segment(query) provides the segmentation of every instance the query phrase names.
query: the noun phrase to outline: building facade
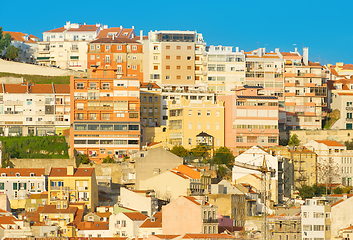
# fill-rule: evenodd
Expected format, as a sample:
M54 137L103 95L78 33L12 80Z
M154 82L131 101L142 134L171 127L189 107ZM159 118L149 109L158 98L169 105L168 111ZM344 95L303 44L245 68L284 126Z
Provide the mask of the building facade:
M64 130L70 128L70 90L69 85L59 84L42 84L23 83L19 84L1 84L0 91L0 127L5 136L14 136L19 135L26 136L31 134L39 136L52 135L62 135Z
M71 106L71 124L72 124L70 140L72 152L75 149L78 153L87 154L91 160L99 162L108 155L112 157L121 158L128 155L132 152L140 150L140 84L139 79L133 78L108 78L98 75L98 78L84 79L77 79L72 77L70 82L72 103ZM114 70L109 71L114 77Z

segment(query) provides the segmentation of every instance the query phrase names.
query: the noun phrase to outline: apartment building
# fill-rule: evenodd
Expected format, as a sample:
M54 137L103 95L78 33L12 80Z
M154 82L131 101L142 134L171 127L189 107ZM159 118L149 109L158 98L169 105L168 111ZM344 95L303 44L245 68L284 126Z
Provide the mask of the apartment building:
M225 145L231 149L235 153L246 150L255 145L266 147L278 145L279 139L279 104L278 97L274 96L260 95L260 91L263 91L263 87L259 86L245 86L237 88L234 95L220 96L217 98L225 102Z
M284 77L283 79L284 65L282 56L278 48L275 49L275 52L266 52L266 48L259 48L249 52L245 52L246 61L245 80L245 85L252 86L258 86L262 87L261 94L268 96L274 96L278 97L279 113L279 128L284 130L284 125L286 120L285 116L284 107Z
M272 215L268 216L269 228L269 239L272 240L293 239L307 239L305 238L301 238L301 219L300 212L299 214L291 215L282 214L278 216Z
M217 184L213 184L209 185L209 192L207 196L208 202L212 204L218 206L218 213L226 217L232 221L232 226L237 226L242 227L245 225L246 209L246 199L245 194L238 189L229 182L223 180Z
M87 47L89 42L95 40L102 29L108 27L101 24L90 25L68 22L62 27L43 32L43 41L39 43L37 62L42 65L54 65L64 69L69 69L86 71L87 67Z
M147 127L158 127L161 123L161 111L162 107L161 105L161 101L162 95L161 97L162 90L157 84L153 83L142 83L140 87L140 96L141 94L140 102L141 108L140 112L141 118L141 124L145 125Z
M23 83L19 84L1 84L0 89L0 127L5 136L13 136L20 135L25 136L32 134L40 136L44 136L50 134L54 134L61 135L65 129L70 128L70 92L69 85L59 84L42 84Z
M297 51L288 53L282 52L284 63L285 104L286 118L286 128L291 129L321 129L323 117L327 115L323 110L323 108L327 107L326 98L327 97L326 70L318 63L313 63L308 60L308 48L303 48L303 55L300 55Z
M66 207L71 203L81 203L85 204L90 211L94 211L96 206L98 205L98 192L95 173L95 168L74 168L73 166L69 166L66 168L51 168L48 178L48 204L61 205L65 205Z
M210 142L207 143L208 146L217 148L218 147L224 146L224 105L222 101L215 102L208 100L202 100L197 103L193 103L189 100L182 98L179 104L173 101L169 101L168 109L169 113L168 127L167 134L168 134L167 139L170 144L181 145L188 149L190 149L199 145L199 138L204 136L198 136L200 133L205 132L212 138Z
M316 170L317 162L317 155L314 151L310 150L305 147L301 146L281 146L277 147L272 147L271 150L274 155L283 157L290 160L293 165L294 190L296 190L304 185L311 186L317 183L317 174ZM288 179L284 179L285 181Z
M158 208L158 200L155 196L155 192L152 190L130 190L123 187L121 187L120 190L120 195L118 199L118 205L121 206L136 210L140 212L145 215L151 216L155 214L157 212Z
M336 183L341 183L344 185L348 185L352 184L351 180L352 170L353 165L352 164L352 151L347 151L346 146L336 141L330 140L312 140L303 146L311 150L317 154L317 163L320 164L320 163L327 168L330 164L334 175L332 181ZM324 183L325 179L323 179L323 176L319 177L319 183Z
M3 31L3 35L5 36L8 32L11 36L11 45L15 47L19 48L19 55L17 59L20 62L30 63L34 63L37 57L38 53L38 43L40 40L39 38L31 34L28 34L20 32L7 31ZM3 51L2 53L3 57L7 51Z
M301 216L302 220L301 223L302 239L304 240L315 239L331 239L331 220L332 222L331 213L331 207L329 203L323 199L316 199L306 199L305 204L301 206Z
M169 235L174 234L184 234L188 233L207 234L211 234L218 233L218 215L217 206L211 204L203 199L203 197L198 198L194 197L179 196L178 198L171 202L167 205L162 207L162 226L163 234Z
M150 31L148 34L148 39L144 40L144 81L147 82L151 81L160 84L170 85L171 84L176 85L191 86L195 84L195 81L205 81L207 73L206 63L206 59L203 55L206 48L206 44L203 40L202 34L192 31Z
M207 81L209 90L214 92L218 95L225 95L232 94L235 86L241 86L245 84L245 55L243 52L239 52L239 48L237 47L235 52L233 52L233 47L227 46L215 46L211 45L206 48L207 54Z
M89 69L92 78L96 78L96 68L101 66L104 70L105 69L109 68L114 69L115 74L115 78L119 78L132 77L140 79L142 82L143 78L143 45L137 41L133 39L122 37L117 37L116 38L114 34L112 37L99 38L95 40L88 43L87 58L87 69Z
M118 158L122 158L128 155L132 152L140 150L140 116L139 112L140 106L140 81L136 78L122 78L118 79L114 78L114 73L113 69L97 69L97 78L71 78L70 84L71 90L71 122L72 126L70 139L71 145L71 149L83 154L87 154L91 160L100 163L102 159L109 155ZM105 70L108 75L104 75Z
M41 193L45 191L45 186L46 178L44 174L44 168L2 168L0 172L1 172L0 181L0 194L6 194L11 204L11 209L24 209L28 195L35 193Z
M343 78L335 80L331 80L327 81L328 87L327 101L330 109L333 110L339 111L339 119L329 128L334 129L345 129L349 130L353 129L352 124L353 126L353 99L352 101L353 93L353 78L352 77L348 78Z
M329 71L329 80L337 80L343 77L347 76L349 77L353 75L353 64L344 64L344 62L338 62L334 65L330 64L328 64L324 67Z
M138 238L139 234L139 228L144 222L147 218L147 216L139 212L120 212L116 214L112 214L109 219L109 235L115 237L127 237L131 239L136 238Z

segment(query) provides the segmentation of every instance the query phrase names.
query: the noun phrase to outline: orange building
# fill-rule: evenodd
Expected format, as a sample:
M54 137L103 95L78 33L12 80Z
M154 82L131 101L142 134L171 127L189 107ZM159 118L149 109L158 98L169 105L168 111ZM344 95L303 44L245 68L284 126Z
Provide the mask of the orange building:
M71 130L70 139L72 152L75 148L80 153L88 155L90 159L99 163L108 155L117 158L122 158L128 155L132 152L140 149L140 90L139 92L140 82L138 78L113 78L114 74L114 70L110 68L106 69L98 68L95 72L97 78L77 78L71 77L70 83L71 105Z
M137 78L143 81L143 68L142 70L143 62L143 45L135 40L127 38L121 37L108 37L104 38L100 38L89 43L87 54L87 62L88 66L87 67L91 73L91 77L96 77L95 72L97 68L101 67L105 69L109 68L113 70L115 74L114 78L129 77Z

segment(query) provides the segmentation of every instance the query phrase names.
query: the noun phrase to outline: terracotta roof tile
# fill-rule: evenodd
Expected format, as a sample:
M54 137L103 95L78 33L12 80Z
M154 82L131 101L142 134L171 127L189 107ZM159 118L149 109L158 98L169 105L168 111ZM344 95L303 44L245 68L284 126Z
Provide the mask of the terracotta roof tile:
M109 224L106 222L81 222L79 223L78 223L76 228L79 230L109 230Z
M152 88L155 88L160 89L160 88L156 83L144 82L142 83L141 84L140 88L148 88L148 85L152 85Z
M22 176L30 176L32 172L33 174L34 172L34 176L44 176L45 174L45 169L43 168L1 168L0 171L1 174L4 173L7 175L5 176L16 176L16 173L19 173L21 177Z
M26 93L27 91L27 85L21 84L4 84L5 93Z
M94 168L74 168L74 173L73 177L78 177L92 176L93 172L94 172ZM51 168L51 170L49 176L50 177L72 177L67 175L67 168Z
M335 203L331 205L331 207L335 206L344 201L342 198L341 200L340 200Z
M124 214L129 218L134 221L144 221L147 217L147 216L139 212L123 212L123 214Z
M70 92L70 85L68 84L54 84L54 87L55 93L60 93L69 94Z
M80 25L79 28L71 28L66 31L69 32L77 32L82 31L80 32L85 31L94 31L94 32L100 27L98 27L95 25Z
M35 84L31 86L30 85L30 89L29 93L53 93L53 91L52 84Z
M343 147L346 146L336 141L332 140L315 140L316 142L321 143L328 146L334 146Z
M198 169L192 166L184 165L180 165L172 170L177 171L183 174L184 174L189 177L195 179L200 179L201 175L199 171L196 170Z
M61 28L58 28L46 31L43 33L48 32L64 32L66 29L63 27L59 27Z
M151 218L147 218L144 223L139 227L142 228L162 228L162 212L158 212L153 215L153 217L156 219L153 221L152 222Z
M109 38L100 38L90 42L90 44L95 43L132 43L141 44L135 40L126 38L113 38L115 39Z

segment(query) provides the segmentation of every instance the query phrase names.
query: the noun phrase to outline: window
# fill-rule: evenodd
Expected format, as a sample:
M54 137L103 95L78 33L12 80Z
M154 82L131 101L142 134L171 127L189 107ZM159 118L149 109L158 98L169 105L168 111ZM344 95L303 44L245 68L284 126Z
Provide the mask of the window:
M192 116L192 110L189 110L189 116Z
M170 78L170 76L166 76L166 80L169 80Z
M181 56L176 56L176 59L179 60L181 59Z
M89 114L90 120L97 120L97 114L95 113L91 113Z
M191 50L193 48L191 46L187 46L187 50Z
M156 44L154 47L154 50L158 50L158 46Z
M156 64L154 67L154 70L158 70L158 66Z
M181 76L179 75L176 77L179 81L181 78Z
M277 137L270 137L272 136L268 137L268 143L277 143Z
M79 89L84 89L84 83L77 83L76 88Z
M211 111L209 110L207 110L207 116L210 116L211 115Z
M90 50L95 50L95 45L90 45Z
M109 120L110 118L110 113L103 113L103 120Z
M187 80L192 80L192 76L187 76Z
M135 44L133 47L132 45L132 50L137 50L137 46Z
M170 58L169 54L168 56L167 54L166 59L169 60Z
M192 129L192 123L190 122L188 123L189 129Z
M187 70L191 70L191 66L187 66Z
M109 51L110 49L110 45L106 45L105 47L105 51Z
M201 123L198 123L198 129L201 129Z
M117 45L117 50L122 50L122 46L121 45Z
M219 130L219 123L216 123L216 130Z
M191 56L187 56L187 60L191 60L193 58Z
M201 110L198 110L198 116L201 116Z
M166 49L170 49L170 45L168 45L167 44Z
M181 69L181 66L177 66L176 69L179 70Z
M0 190L4 190L4 183L0 183Z
M176 48L177 50L181 50L181 46L177 46Z
M192 138L189 138L188 141L188 145L191 146L192 144Z
M135 70L137 70L137 65L132 65L132 69Z
M170 68L170 66L168 65L166 65L166 69L169 70Z

